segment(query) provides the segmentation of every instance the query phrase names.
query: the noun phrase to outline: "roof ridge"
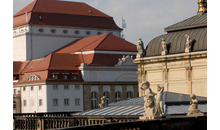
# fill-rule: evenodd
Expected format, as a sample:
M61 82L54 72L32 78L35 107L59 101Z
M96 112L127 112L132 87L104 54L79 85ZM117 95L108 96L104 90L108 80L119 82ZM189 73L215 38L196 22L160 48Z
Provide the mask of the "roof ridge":
M106 34L103 34L104 35L85 46L84 46L83 47L79 49L79 51L82 50L83 48L85 48L90 45L93 44L95 42L104 37L107 37L105 36ZM86 37L86 38L91 38L91 37ZM102 40L101 42L104 41ZM97 37L98 35L96 35ZM108 35L107 35L108 36ZM93 36L92 37L93 37ZM105 39L105 38L104 39ZM81 39L82 40L82 39Z
M101 44L111 33L107 33L107 35L95 48L95 49L99 47Z

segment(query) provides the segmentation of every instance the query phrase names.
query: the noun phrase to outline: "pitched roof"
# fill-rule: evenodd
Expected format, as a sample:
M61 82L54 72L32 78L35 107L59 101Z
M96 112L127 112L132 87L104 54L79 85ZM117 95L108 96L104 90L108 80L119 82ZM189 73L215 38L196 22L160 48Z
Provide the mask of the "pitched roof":
M201 27L206 27L207 25L207 14L202 14L204 15L196 15L187 19L177 23L169 26L164 29L167 32L176 31L186 29L184 30L189 29Z
M18 83L13 83L16 84L23 84L30 83L30 82L25 80L31 75L37 75L41 77L41 80L39 81L31 81L31 83L37 83L42 82L55 80L50 78L49 72L54 71L70 72L70 71L78 74L80 79L74 80L74 82L83 81L79 69L79 65L84 62L81 55L73 54L65 54L51 53L44 58L21 62L13 62L14 64L14 69L13 75L21 74L22 77ZM64 80L68 82L69 82L72 80L70 79L71 80Z
M114 34L109 33L108 34L104 34L90 37L83 38L78 40L76 40L57 50L56 53L68 53L79 52L96 50L113 51L121 51L132 52L136 52L136 45L133 44L123 39L113 35Z
M47 25L68 26L83 27L112 29L123 30L117 26L114 21L112 17L107 15L96 9L84 3L78 2L59 1L57 0L35 0L27 6L25 7L13 16L14 19L13 26L14 27L20 26L26 24L34 24ZM26 23L25 18L25 9L28 13L28 20ZM41 19L38 17L41 16Z

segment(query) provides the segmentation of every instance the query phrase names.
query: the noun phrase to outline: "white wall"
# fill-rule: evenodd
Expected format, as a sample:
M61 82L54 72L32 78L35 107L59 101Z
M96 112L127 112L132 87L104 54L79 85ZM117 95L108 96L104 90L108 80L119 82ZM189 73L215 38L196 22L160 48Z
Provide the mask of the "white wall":
M60 112L77 111L83 111L83 87L84 86L80 85L80 90L75 90L75 85L69 85L69 90L64 90L64 85L58 85L58 90L53 90L53 85L47 85L47 111L50 112ZM70 105L68 106L64 106L64 98L69 98L70 102ZM76 98L80 98L80 106L75 106L75 100ZM53 99L58 99L58 106L53 106Z
M85 80L83 81L113 81L111 82L116 81L138 81L138 76L135 69L135 71L125 71L127 70L121 71L121 70L119 67L117 72L116 70L114 71L105 71L108 69L104 70L101 70L97 71L99 70L93 71L87 70L81 71L83 79ZM114 68L113 66L112 68Z
M70 27L52 26L32 25L33 26L27 25L23 26L17 27L13 29L14 33L13 34L13 50L14 56L13 60L16 61L21 61L30 60L31 58L31 50L33 55L33 59L40 58L41 58L50 53L71 42L77 39L85 37L93 36L97 35L98 32L101 32L103 34L107 33L111 33L116 36L120 37L120 31L116 30L103 29L89 28L82 28L76 27L72 28ZM55 34L51 32L52 28L56 30ZM91 32L90 36L86 34L87 30ZM67 30L67 34L63 33L63 30ZM75 34L76 29L77 31L78 29L79 33L80 34ZM39 29L43 29L43 32L39 32Z
M25 61L26 59L26 36L24 35L22 36L14 37L13 40L13 61Z
M46 89L46 85L36 85L32 86L34 87L33 91L31 91L31 86L26 86L26 90L24 91L23 92L23 87L21 87L21 103L22 113L34 113L35 111L38 112L47 112L47 107L46 103L47 105ZM43 104L41 105L43 106L39 106L39 99L42 99ZM31 106L31 99L35 100L34 101L34 106ZM26 100L27 105L25 107L23 101ZM39 86L42 86L42 90L39 90Z

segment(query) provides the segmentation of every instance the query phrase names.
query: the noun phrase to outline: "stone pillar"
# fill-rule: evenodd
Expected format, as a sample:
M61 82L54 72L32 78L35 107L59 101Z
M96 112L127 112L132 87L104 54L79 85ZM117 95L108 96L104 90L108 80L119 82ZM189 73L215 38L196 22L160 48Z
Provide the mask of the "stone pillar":
M122 91L121 100L126 100L127 98L127 86L126 85L122 85Z
M139 96L138 93L138 88L139 90L138 85L133 85L133 90L134 94L133 92L133 98L135 98Z
M111 95L110 97L111 99L110 98L111 102L115 102L115 85L110 85L110 95Z
M43 130L42 127L42 123L40 118L38 118L36 119L37 123L37 130Z
M187 78L188 82L188 94L192 94L192 67L190 66L188 67L186 67Z
M99 85L98 88L98 104L102 103L101 102L101 98L103 97L103 85Z
M91 89L90 85L84 85L84 98L83 96L84 100L84 109L87 110L91 110Z

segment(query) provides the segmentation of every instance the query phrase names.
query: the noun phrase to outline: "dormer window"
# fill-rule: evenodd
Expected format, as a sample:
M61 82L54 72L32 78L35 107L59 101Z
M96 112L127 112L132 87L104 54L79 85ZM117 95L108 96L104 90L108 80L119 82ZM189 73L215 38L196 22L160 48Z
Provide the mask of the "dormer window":
M58 79L58 75L56 73L54 76L55 81L56 80Z
M55 29L51 29L51 33L56 33L56 30Z
M73 75L73 79L76 80L77 80L77 75Z
M68 77L65 73L64 78L66 81L68 78Z
M87 31L86 34L89 35L91 34L91 31Z
M39 76L37 75L31 75L25 80L28 81L37 81L41 80Z
M59 80L59 73L52 73L53 77L53 79L57 80L58 78Z

